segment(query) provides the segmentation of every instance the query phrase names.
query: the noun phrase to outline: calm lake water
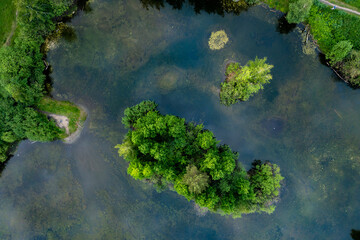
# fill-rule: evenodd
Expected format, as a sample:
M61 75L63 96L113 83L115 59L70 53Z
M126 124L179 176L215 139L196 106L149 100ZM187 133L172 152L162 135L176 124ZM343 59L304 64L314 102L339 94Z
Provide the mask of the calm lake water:
M92 11L79 13L69 24L77 34L62 40L48 53L48 60L53 67L53 97L62 100L69 100L88 108L89 114L84 131L76 143L67 146L60 141L49 143L32 143L25 141L20 144L15 155L7 164L0 177L0 239L242 239L246 240L255 239L307 239L351 239L350 230L360 228L360 90L354 90L338 79L331 69L321 64L318 54L307 55L303 54L302 35L298 28L284 35L279 22L279 15L261 6L253 7L239 15L227 14L222 16L201 11L198 15L191 6L185 4L179 11L166 4L160 10L150 7L146 9L138 0L97 0L90 3ZM173 114L204 125L215 133L216 137L240 153L239 161L248 169L254 159L268 160L279 165L285 178L280 200L274 213L244 215L240 220L209 213L202 215L197 212L193 203L171 191L158 192L151 186L131 178L126 172L127 163L119 157L114 146L121 141L126 132L121 123L123 110L146 99L156 100L162 114ZM274 65L272 81L258 94L246 102L227 107L220 104L218 94L220 84L224 78L224 68L227 62L235 60L243 64L256 57L268 57L268 62ZM207 42L211 32L223 29L228 35L229 41L223 50L211 51Z

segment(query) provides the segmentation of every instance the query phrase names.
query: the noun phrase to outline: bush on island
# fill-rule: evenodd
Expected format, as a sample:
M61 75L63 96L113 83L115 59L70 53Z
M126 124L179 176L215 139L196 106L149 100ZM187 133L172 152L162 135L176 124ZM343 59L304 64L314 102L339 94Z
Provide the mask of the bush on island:
M257 58L253 61L250 60L245 66L242 66L238 63L231 63L227 66L226 71L226 80L221 84L220 99L221 103L228 106L237 102L238 101L247 101L250 97L256 93L261 89L263 89L263 85L269 82L272 78L270 71L274 66L266 63L266 58L260 59Z

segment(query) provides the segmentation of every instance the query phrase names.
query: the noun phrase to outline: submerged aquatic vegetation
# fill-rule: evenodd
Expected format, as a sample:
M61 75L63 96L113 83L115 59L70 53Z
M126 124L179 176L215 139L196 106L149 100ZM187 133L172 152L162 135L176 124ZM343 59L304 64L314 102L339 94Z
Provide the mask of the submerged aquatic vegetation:
M54 49L57 45L57 44L61 37L70 42L76 40L77 37L74 29L70 26L62 22L61 22L56 25L56 29L49 35L46 38L44 43L41 48L42 48L42 51L46 53L47 52L51 49Z
M316 49L317 47L309 31L305 31L308 29L302 30L300 28L296 28L296 30L299 34L302 40L302 52L306 55L315 55L316 53Z
M258 212L272 213L275 208L273 204L279 195L280 183L283 179L280 173L280 169L277 165L267 162L263 163L258 160L254 161L253 166L247 173L237 161L238 154L232 151L228 145L219 145L213 133L194 123L186 123L184 119L171 115L165 115L160 114L155 103L151 101L145 101L126 109L122 122L129 130L122 144L117 145L119 155L123 157L130 163L127 172L134 178L138 180L147 180L162 188L172 184L176 192L189 200L193 200L201 207L207 208L211 211L223 214L228 214L238 218L243 214Z
M17 169L7 177L2 179L0 186L2 188L3 194L0 204L2 210L2 214L0 218L0 239L74 239L73 233L69 230L84 223L83 213L86 208L86 204L82 187L72 170L71 166L72 158L60 153L61 149L61 145L50 145L45 148L41 147L27 152L26 157L32 160L23 162L22 167ZM14 224L8 224L12 221L19 221L21 218L20 228L14 229ZM50 238L53 234L57 238ZM51 161L48 160L51 155Z
M225 44L229 41L228 37L224 30L218 30L220 31L212 32L208 42L209 46L211 50L219 50L223 48L224 48Z

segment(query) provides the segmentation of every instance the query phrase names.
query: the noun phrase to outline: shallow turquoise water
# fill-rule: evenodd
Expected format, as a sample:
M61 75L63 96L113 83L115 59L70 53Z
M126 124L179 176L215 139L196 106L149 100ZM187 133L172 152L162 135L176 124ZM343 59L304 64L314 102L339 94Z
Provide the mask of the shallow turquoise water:
M77 38L71 42L63 40L48 53L48 61L53 65L53 96L58 99L69 100L88 108L89 117L80 139L70 146L61 142L45 143L22 142L2 173L0 181L0 239L298 239L350 239L351 228L360 229L360 187L360 92L339 81L329 68L321 64L318 55L303 55L300 33L296 29L288 34L280 34L277 28L279 15L260 6L251 8L238 16L230 14L223 16L205 13L197 14L186 4L179 12L167 5L159 10L150 8L146 10L138 1L97 0L91 3L92 11L75 17L70 24L74 28ZM240 220L209 213L202 215L197 212L193 204L170 190L158 194L150 185L134 180L126 174L126 162L118 157L114 145L120 143L125 133L120 121L125 108L145 99L155 100L163 114L174 114L205 125L224 143L229 144L240 156L239 160L248 168L254 159L269 160L279 165L285 178L280 200L274 213L245 215ZM226 107L219 103L218 92L227 60L236 60L243 64L256 57L267 56L270 63L274 65L272 82L248 102ZM211 51L207 44L210 33L224 28L230 40L223 50Z

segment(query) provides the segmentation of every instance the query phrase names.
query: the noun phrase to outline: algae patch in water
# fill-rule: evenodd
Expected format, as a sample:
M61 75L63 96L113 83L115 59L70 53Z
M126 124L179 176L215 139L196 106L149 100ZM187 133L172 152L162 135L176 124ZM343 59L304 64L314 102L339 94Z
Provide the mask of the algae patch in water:
M224 48L225 44L229 41L228 37L224 30L218 30L220 31L212 32L208 43L211 50L219 50L223 48Z

